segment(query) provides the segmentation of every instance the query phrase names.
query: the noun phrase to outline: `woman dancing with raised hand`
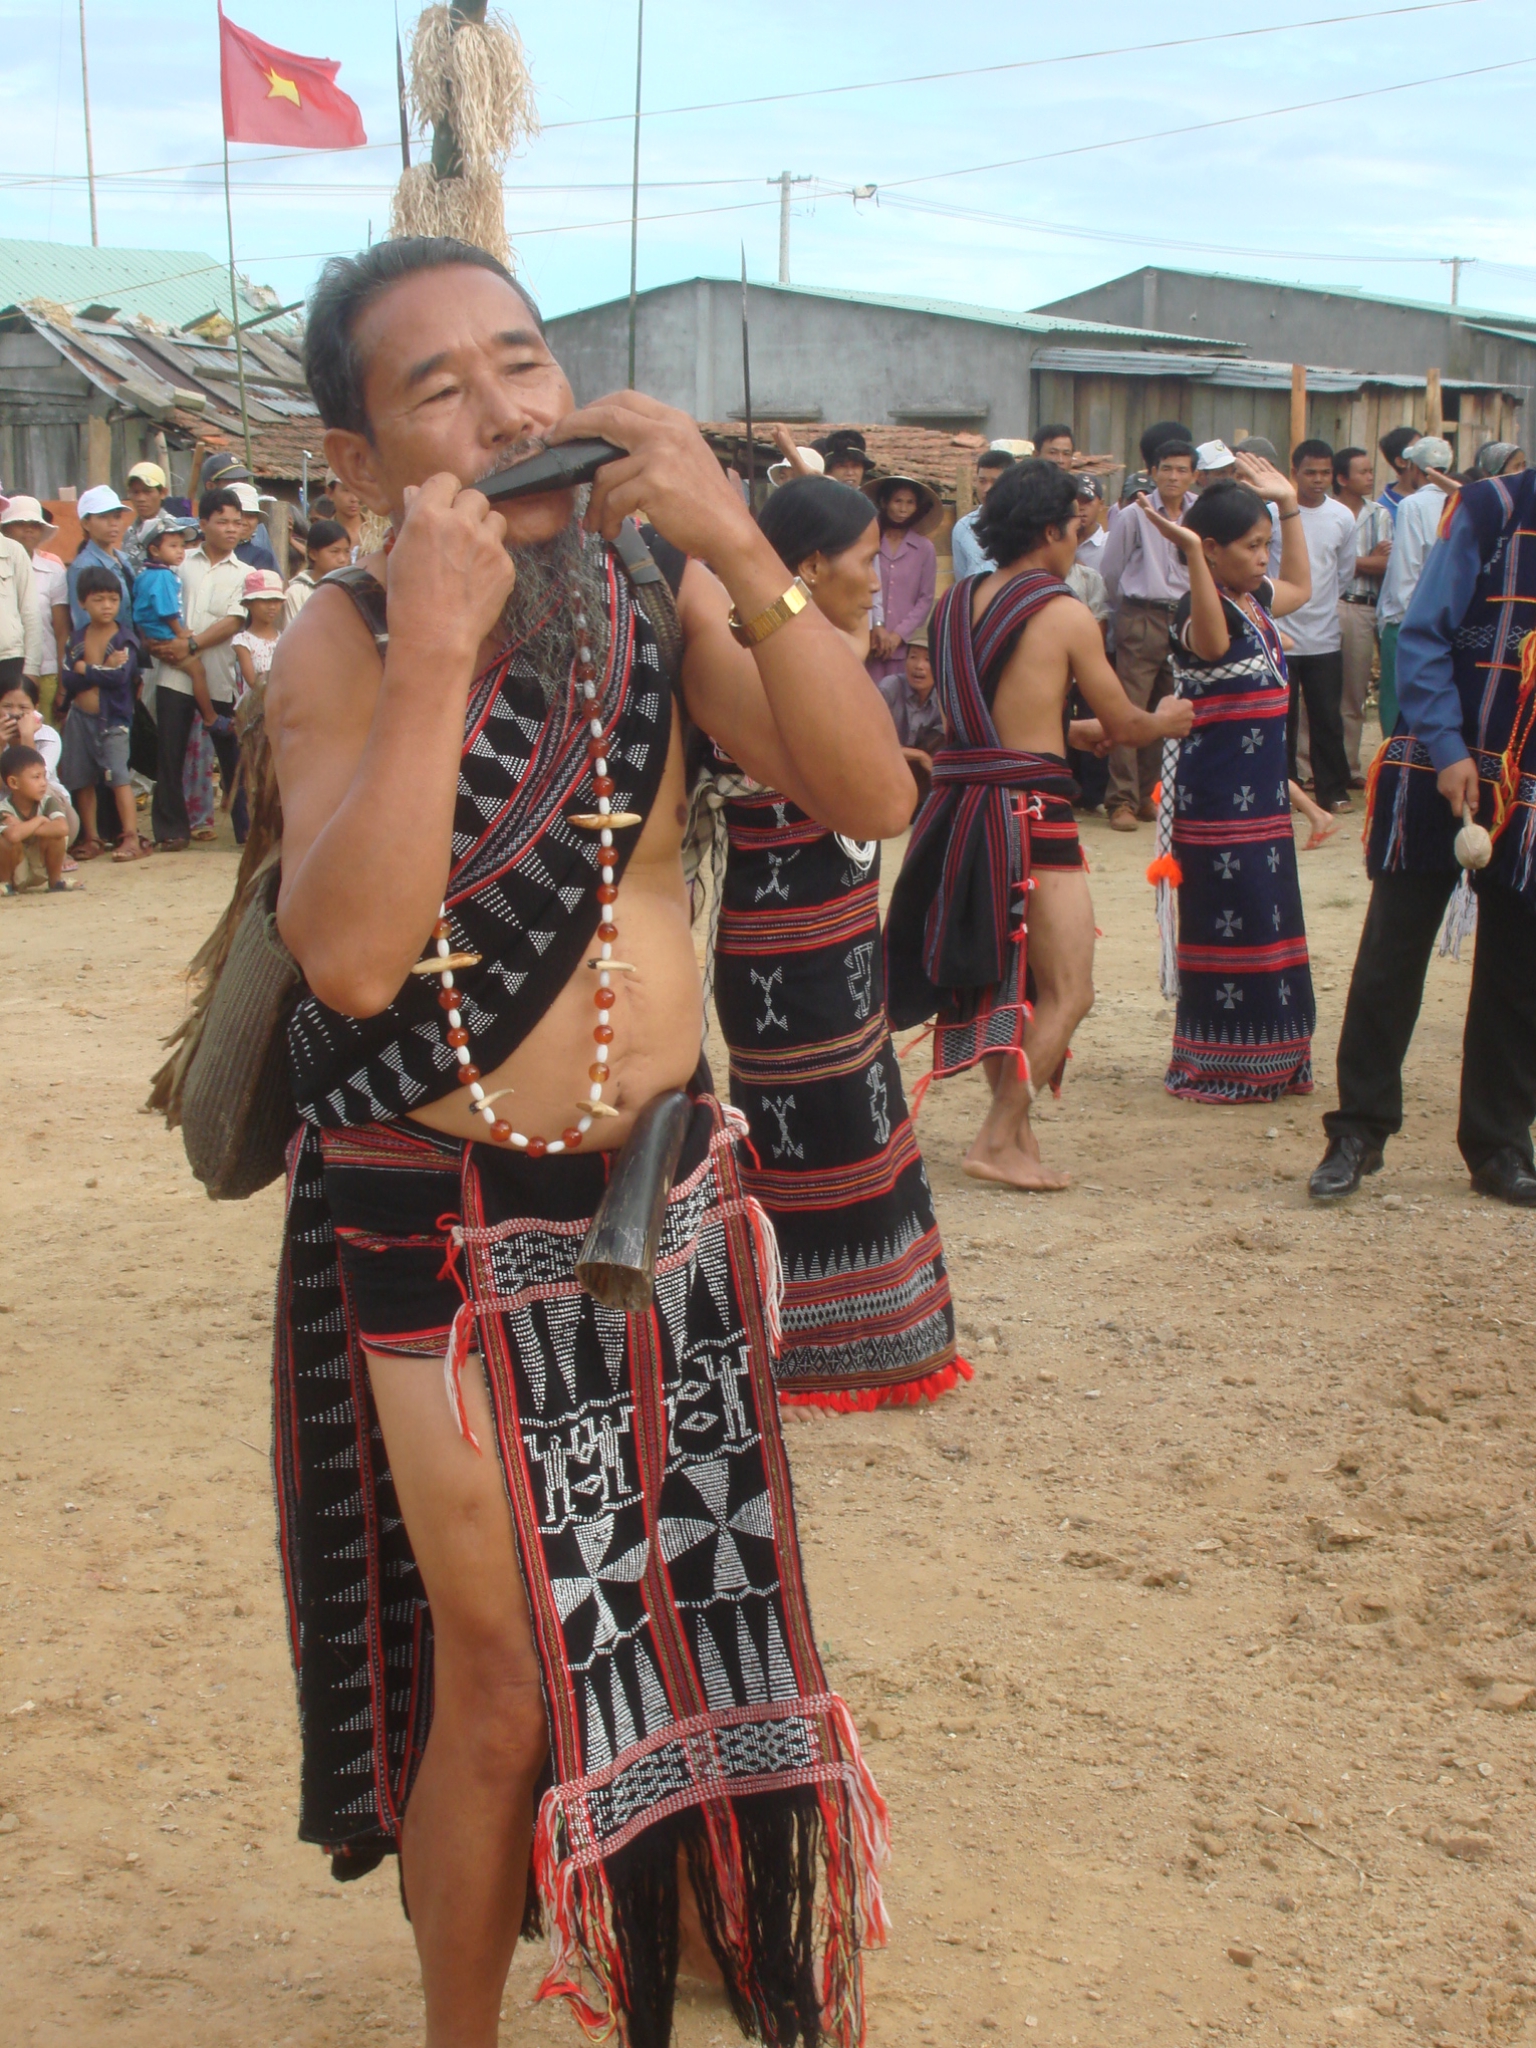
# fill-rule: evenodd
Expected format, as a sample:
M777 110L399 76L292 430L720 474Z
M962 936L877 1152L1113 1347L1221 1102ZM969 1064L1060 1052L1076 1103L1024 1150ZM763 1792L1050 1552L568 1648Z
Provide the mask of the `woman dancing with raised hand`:
M746 1114L760 1166L745 1169L745 1181L773 1220L785 1272L782 1345L774 1370L781 1398L845 1411L935 1397L971 1370L957 1355L949 1285L927 1177L908 1113L885 1013L878 905L880 843L852 841L825 829L787 795L751 782L719 754L714 763L728 841L715 946L714 1001L730 1054L730 1101ZM760 514L761 530L825 616L865 652L879 534L875 508L865 496L831 479L807 476L779 488Z
M1298 609L1310 597L1310 568L1293 483L1268 463L1238 455L1239 481L1211 486L1176 524L1142 501L1151 521L1186 557L1191 585L1175 616L1173 664L1178 695L1195 702L1194 732L1165 746L1156 855L1147 877L1159 885L1159 914L1165 930L1163 989L1177 1004L1174 1043L1164 1087L1184 1099L1221 1104L1274 1101L1283 1094L1310 1092L1314 1003L1291 817L1293 806L1310 819L1309 851L1330 835L1337 823L1287 777L1288 676L1276 618ZM1266 573L1272 520L1266 500L1276 505L1282 528L1280 574L1272 583ZM1171 890L1178 894L1176 968L1171 949Z

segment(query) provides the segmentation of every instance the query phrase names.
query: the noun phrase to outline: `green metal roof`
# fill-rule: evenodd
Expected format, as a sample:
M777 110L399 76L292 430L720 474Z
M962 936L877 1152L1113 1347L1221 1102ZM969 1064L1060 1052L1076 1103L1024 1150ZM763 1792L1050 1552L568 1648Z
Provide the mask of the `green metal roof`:
M1243 345L1203 336L1167 333L1039 312L1017 311L936 299L900 296L841 287L833 288L747 280L753 293L780 293L1005 327L1031 334L1079 333L1084 335L1193 346L1202 351L1241 353ZM740 289L739 279L700 277L651 288L637 294L642 298L697 282ZM551 316L551 324L572 314Z
M1503 331L1512 339L1536 341L1536 331L1522 333L1510 323L1524 321L1528 316L1471 307L1462 302L1452 307L1448 299L1434 301L1404 298L1377 292L1362 286L1260 277L1245 274L1194 270L1173 265L1151 264L1086 289L1091 292L1142 277L1147 271L1205 282L1232 282L1263 289L1303 293L1455 317L1469 324L1501 323L1494 331ZM1062 295L1068 298L1082 298L1087 292L1076 292Z
M61 304L78 313L95 303L115 308L124 315L146 314L178 329L215 309L229 316L229 280L227 264L200 252L106 248L38 241L0 239L0 308L38 298ZM242 308L251 313L264 309L242 289Z

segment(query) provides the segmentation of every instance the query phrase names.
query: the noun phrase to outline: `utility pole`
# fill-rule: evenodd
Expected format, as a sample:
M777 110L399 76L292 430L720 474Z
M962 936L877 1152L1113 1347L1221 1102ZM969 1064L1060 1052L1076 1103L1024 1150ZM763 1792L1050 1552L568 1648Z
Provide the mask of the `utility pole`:
M1452 307L1459 306L1461 274L1463 269L1478 259L1456 256L1449 259L1441 259L1442 264L1451 269L1451 284L1450 303Z
M636 63L636 79L632 174L631 252L628 311L627 387L634 388L636 376L638 221L643 63L643 22L644 0L637 0Z
M777 178L765 181L779 186L780 196L778 283L784 286L790 284L790 217L791 187L796 184L812 182L810 174L794 176L787 168Z
M79 16L84 126L92 247L99 246L98 218L89 93L85 0L79 0Z

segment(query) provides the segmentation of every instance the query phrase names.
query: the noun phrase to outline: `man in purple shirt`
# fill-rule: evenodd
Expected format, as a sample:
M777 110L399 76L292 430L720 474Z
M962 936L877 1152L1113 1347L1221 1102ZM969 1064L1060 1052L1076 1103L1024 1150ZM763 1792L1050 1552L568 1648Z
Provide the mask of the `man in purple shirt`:
M1158 532L1138 504L1123 508L1104 547L1101 572L1115 611L1115 666L1126 695L1138 709L1150 710L1172 690L1170 629L1176 607L1190 586L1182 553ZM1111 828L1128 833L1155 816L1151 797L1161 769L1161 748L1118 746L1111 751L1107 801ZM1180 520L1197 495L1192 489L1196 453L1187 440L1167 442L1155 452L1151 474L1159 509L1170 519Z
M867 668L877 685L904 672L907 646L912 634L925 624L934 604L936 581L936 551L921 529L936 523L941 507L932 489L910 477L895 474L864 487L878 508L881 537L877 558L882 592L881 624L872 627Z

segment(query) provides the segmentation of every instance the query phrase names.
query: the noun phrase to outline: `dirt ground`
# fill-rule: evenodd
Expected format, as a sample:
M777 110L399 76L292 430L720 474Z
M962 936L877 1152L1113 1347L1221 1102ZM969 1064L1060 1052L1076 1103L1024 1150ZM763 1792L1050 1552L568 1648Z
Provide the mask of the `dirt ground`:
M1087 827L1100 925L1099 996L1043 1142L1076 1176L1072 1193L1032 1199L974 1186L957 1169L981 1096L973 1078L934 1092L920 1121L975 1381L930 1412L788 1419L810 1584L832 1678L852 1701L893 1814L892 1945L868 1966L872 2048L1041 2044L1536 2042L1536 1774L1536 1508L1532 1501L1536 1222L1470 1196L1452 1138L1467 965L1436 960L1407 1078L1411 1122L1380 1179L1345 1212L1310 1212L1305 1194L1366 887L1352 832L1302 862L1321 1013L1316 1097L1256 1111L1175 1105L1160 1088L1172 1019L1157 993L1145 832L1125 840ZM419 2040L415 1961L390 1868L344 1889L295 1837L296 1727L273 1544L267 1347L280 1198L215 1209L190 1179L178 1141L138 1111L160 1034L180 1015L182 966L225 898L233 855L221 848L121 870L94 863L78 896L0 903L8 1071L0 1188L7 1256L0 1286L0 1603L0 2035L31 2048L244 2048ZM525 1948L507 1994L505 2041L578 2040L563 2010L530 2007L540 1956ZM723 2009L701 1990L681 2003L681 2048L734 2039Z

